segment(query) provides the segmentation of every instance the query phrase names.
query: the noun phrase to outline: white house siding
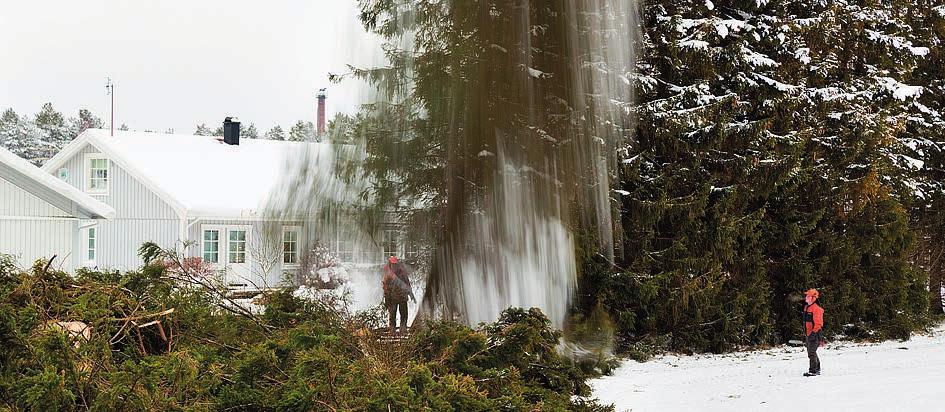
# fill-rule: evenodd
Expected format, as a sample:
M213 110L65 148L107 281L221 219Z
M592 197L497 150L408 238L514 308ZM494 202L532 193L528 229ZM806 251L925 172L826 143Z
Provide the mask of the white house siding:
M44 217L70 217L70 214L52 205L29 192L22 189L4 179L0 178L0 197L3 201L0 204L0 216L21 216Z
M94 198L113 207L116 212L115 218L109 221L103 221L97 225L97 246L95 264L99 267L127 270L139 267L141 263L136 251L143 242L151 241L167 248L175 247L180 237L180 220L174 209L152 191L112 161L109 162L108 195L89 194ZM90 144L67 161L63 166L68 172L67 182L81 190L85 190L86 154L100 152ZM80 242L85 240L85 231L79 234Z
M173 248L179 237L179 230L177 221L165 220L125 219L99 223L97 227L96 239L97 247L95 264L99 267L128 270L137 268L141 266L141 261L137 254L138 249L144 242L153 242L166 248Z
M261 234L270 225L277 227L299 227L299 257L306 252L308 237L298 222L268 222L255 220L226 220L218 219L209 220L190 221L186 236L193 242L187 250L189 256L202 256L202 241L203 229L209 227L227 228L231 227L242 226L249 228L249 240L247 258L251 263L248 276L243 276L228 269L227 282L233 284L246 284L249 288L266 286L273 287L283 284L287 273L292 273L296 268L282 266L282 235L280 230L277 234L276 256L269 254L275 250L261 248L259 242ZM224 249L221 244L220 257L221 269L224 269L225 263ZM259 260L275 261L266 265L260 265ZM221 242L226 242L225 235L221 233ZM270 266L271 270L267 272L263 266ZM265 250L271 252L266 254Z
M0 177L0 235L0 253L15 255L19 265L24 268L30 267L36 259L57 256L54 265L65 270L73 270L75 262L73 248L77 224L77 220L69 218L69 214L5 180Z
M29 268L37 259L44 258L48 259L55 255L54 267L67 271L73 270L75 266L75 256L73 256L73 245L74 235L77 229L76 220L11 220L1 219L0 224L0 230L4 235L0 237L0 252L16 256L19 266L23 268Z

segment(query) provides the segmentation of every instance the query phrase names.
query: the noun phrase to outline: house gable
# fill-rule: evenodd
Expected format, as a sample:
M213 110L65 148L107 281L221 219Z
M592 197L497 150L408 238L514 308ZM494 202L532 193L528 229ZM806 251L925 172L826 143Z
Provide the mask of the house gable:
M120 158L112 156L106 151L102 150L92 141L74 142L77 145L70 150L67 155L58 159L55 157L42 168L53 175L60 175L70 185L81 190L86 191L89 171L88 162L90 158L101 156L108 160L108 191L104 193L87 193L92 197L115 208L117 219L180 219L180 214L175 207L147 185L137 176L127 170Z
M103 194L88 193L89 195L112 206L117 210L119 218L178 219L185 217L185 210L179 202L152 182L133 165L117 153L109 149L108 145L97 142L98 138L89 130L80 135L45 164L41 169L56 176L64 169L66 182L80 190L86 190L88 175L87 161L90 155L102 155L109 160L109 190Z
M286 171L303 168L330 178L336 152L334 145L308 142L282 142L247 139L237 144L228 144L214 137L125 131L116 131L112 137L107 130L89 129L50 160L43 168L51 174L75 157L84 154L82 144L89 144L98 149L112 161L171 206L182 219L205 218L256 218L275 200L284 201L292 180Z
M4 183L0 192L0 205L6 217L29 216L63 217L62 211L67 217L84 218L110 218L114 216L114 209L46 173L23 159L0 147L0 176Z

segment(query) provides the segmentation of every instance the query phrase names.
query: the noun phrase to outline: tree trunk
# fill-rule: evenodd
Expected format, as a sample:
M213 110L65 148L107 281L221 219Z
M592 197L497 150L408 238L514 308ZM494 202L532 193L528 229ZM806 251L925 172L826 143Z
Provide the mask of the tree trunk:
M920 235L918 244L915 250L914 261L920 270L924 270L928 275L929 301L929 308L932 315L943 315L943 295L942 290L945 271L945 238L943 238L944 233L934 228L925 228L925 230L919 231Z
M929 275L930 293L931 291L930 304L930 310L932 314L939 315L943 315L943 298L942 294L943 278L940 268L935 268L938 270L932 270Z

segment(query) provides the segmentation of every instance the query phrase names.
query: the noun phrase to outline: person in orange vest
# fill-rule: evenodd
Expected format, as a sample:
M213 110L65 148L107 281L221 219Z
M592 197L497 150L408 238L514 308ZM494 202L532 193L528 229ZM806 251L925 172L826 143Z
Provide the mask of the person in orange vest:
M821 370L821 366L817 351L822 339L823 331L822 332L823 325L824 309L819 306L816 301L819 297L819 292L815 289L809 289L805 294L804 320L806 339L806 346L809 359L809 371L803 376L816 376L820 374Z
M390 256L387 263L384 267L384 274L382 282L384 294L384 303L388 311L389 317L389 330L391 335L395 334L397 315L399 311L401 323L400 334L407 334L408 305L407 307L408 297L412 300L416 301L410 282L409 276L403 266L398 261L397 256Z

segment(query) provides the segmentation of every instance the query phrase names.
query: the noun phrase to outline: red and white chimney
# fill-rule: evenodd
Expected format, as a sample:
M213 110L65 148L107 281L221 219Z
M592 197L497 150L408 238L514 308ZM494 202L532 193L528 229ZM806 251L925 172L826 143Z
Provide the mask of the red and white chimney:
M325 131L325 102L326 96L324 87L323 89L319 89L316 96L318 101L317 106L317 133L322 135Z

